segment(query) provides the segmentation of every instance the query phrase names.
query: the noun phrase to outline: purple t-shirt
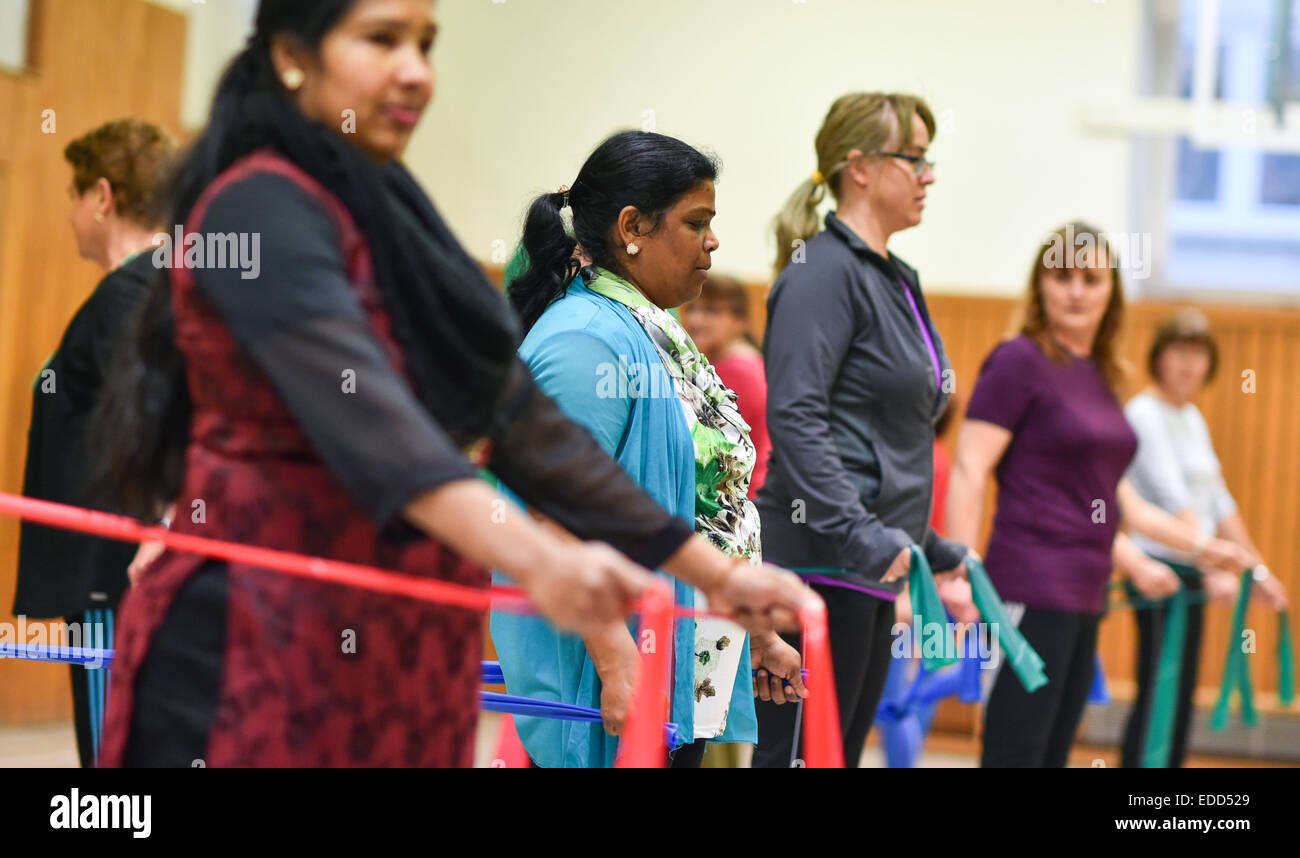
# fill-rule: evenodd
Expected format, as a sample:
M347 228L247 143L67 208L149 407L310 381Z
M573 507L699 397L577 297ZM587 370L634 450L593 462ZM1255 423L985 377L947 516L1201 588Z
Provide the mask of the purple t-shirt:
M1118 483L1136 452L1137 438L1125 418L1120 404L1093 361L1068 354L1064 363L1050 359L1033 339L1022 335L995 348L982 367L965 416L1008 428L1014 435L996 468L998 484L997 507L985 564L1001 598L1033 607L1096 614L1104 610L1108 581L1112 571L1111 551L1120 517L1116 496Z

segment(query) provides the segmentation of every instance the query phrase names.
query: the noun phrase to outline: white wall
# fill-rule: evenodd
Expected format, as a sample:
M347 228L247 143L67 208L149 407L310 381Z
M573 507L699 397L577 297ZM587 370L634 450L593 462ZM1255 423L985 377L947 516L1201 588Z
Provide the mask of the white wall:
M866 89L904 90L924 96L939 117L940 129L932 151L940 179L930 193L925 224L895 237L890 248L917 267L929 289L1019 293L1040 234L1066 220L1081 216L1111 231L1128 231L1129 167L1129 143L1086 135L1079 120L1083 107L1136 93L1140 23L1140 0L652 0L440 0L437 8L442 30L434 57L439 77L435 102L408 152L408 161L471 252L485 261L517 240L523 209L534 194L571 182L586 155L606 134L653 120L656 129L717 153L724 162L715 227L723 244L715 259L716 268L759 280L768 276L773 251L768 222L794 186L816 166L812 139L833 98L845 92ZM191 14L183 115L189 124L200 124L221 67L246 36L252 0L153 0Z
M1084 217L1109 230L1127 230L1128 143L1085 136L1079 121L1084 105L1135 93L1140 16L1139 0L806 0L660 0L632 3L619 0L444 0L438 5L442 29L435 55L439 79L435 103L407 157L472 253L487 259L497 238L513 245L524 206L532 195L571 182L586 155L608 132L642 125L645 110L654 111L656 129L717 153L724 160L715 225L722 244L714 266L749 277L767 277L773 249L767 223L796 184L816 167L813 138L833 98L860 89L905 90L924 96L941 120L933 151L940 178L930 193L925 224L895 238L890 247L918 268L928 287L1010 293L1021 290L1039 235L1069 218Z
M182 89L181 120L188 128L199 128L206 120L212 95L225 65L242 48L249 33L256 0L147 0L152 3L186 14L189 18Z

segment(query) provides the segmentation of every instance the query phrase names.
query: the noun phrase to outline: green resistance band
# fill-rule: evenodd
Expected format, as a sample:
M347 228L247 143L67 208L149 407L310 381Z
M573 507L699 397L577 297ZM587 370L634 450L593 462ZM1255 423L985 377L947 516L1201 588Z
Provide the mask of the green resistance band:
M1231 691L1235 684L1241 695L1241 719L1246 726L1253 726L1256 721L1249 667L1241 643L1244 628L1245 604L1248 600L1253 580L1253 569L1247 569L1242 576L1242 585L1234 614L1234 629L1229 658L1235 657L1235 664L1226 665L1219 698L1211 724L1214 729L1223 729L1215 722L1226 726ZM1295 698L1295 674L1292 637L1288 611L1278 611L1277 657L1278 667L1277 697L1280 704L1285 707L1292 706Z
M1143 610L1158 607L1167 607L1172 596L1152 599L1141 595L1136 590L1126 592L1126 600L1119 602L1111 602L1108 606L1108 611L1120 610L1127 607L1137 610ZM1183 595L1187 605L1206 603L1210 600L1203 590L1190 591L1182 588L1178 593ZM1125 586L1122 582L1117 584L1115 589L1124 590Z
M1183 651L1186 633L1188 607L1192 594L1183 586L1163 603L1167 606L1162 633L1162 640L1141 764L1142 768L1167 768L1174 728L1178 694L1183 666Z
M1128 602L1137 611L1161 606L1167 609L1162 636L1160 654L1154 682L1151 707L1141 765L1150 768L1167 767L1183 663L1182 652L1186 634L1187 610L1190 605L1207 601L1205 591L1190 591L1184 587L1172 596L1164 599L1150 599L1130 590ZM1221 730L1227 725L1232 691L1238 689L1242 698L1242 721L1249 727L1256 722L1253 694L1247 663L1241 645L1252 580L1252 569L1243 574L1233 617L1232 630L1218 701L1211 718L1211 728ZM1294 668L1292 642L1288 613L1284 611L1278 614L1278 699L1284 707L1294 702Z
M1180 589L1169 597L1154 599L1145 597L1131 587L1117 582L1115 589L1127 591L1128 605L1137 611L1161 608L1166 610L1162 628L1157 632L1161 640L1140 764L1143 768L1167 768L1171 749L1183 664L1183 652L1186 636L1188 609L1190 605L1206 601L1207 597L1203 590L1190 591L1183 582L1190 575L1197 574L1193 568L1166 563L1180 578Z
M917 627L912 632L925 640L924 636L936 621L943 628L947 628L947 615L937 588L930 565L919 547L914 544L910 548L909 582L913 613ZM944 645L938 655L927 654L927 648L922 645L922 660L925 670L932 671L957 663L959 659L949 646Z
M1295 695L1295 681L1293 647L1291 630L1287 611L1281 611L1278 615L1278 650L1277 655L1279 674L1278 695L1281 705L1289 707L1294 703Z
M1230 700L1234 687L1239 692L1241 700L1240 719L1245 726L1254 726L1257 720L1255 711L1249 670L1247 666L1242 641L1246 614L1253 577L1252 572L1248 570L1241 574L1241 584L1235 605L1231 632L1219 696L1210 719L1210 728L1221 732L1227 725L1230 707Z
M968 555L965 562L972 593L972 599L982 618L995 631L1002 654L1018 677L1026 691L1032 693L1048 682L1044 662L1011 620L1004 605L980 560Z

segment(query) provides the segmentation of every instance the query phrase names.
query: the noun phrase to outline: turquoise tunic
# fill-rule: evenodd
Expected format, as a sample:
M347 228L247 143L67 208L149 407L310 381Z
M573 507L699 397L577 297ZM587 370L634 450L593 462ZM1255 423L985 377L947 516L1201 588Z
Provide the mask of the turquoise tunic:
M539 384L570 418L585 426L641 487L666 509L692 523L695 518L695 450L681 404L651 340L626 307L592 292L576 278L562 299L549 306L518 349ZM600 708L599 677L580 637L558 633L541 618L494 611L491 616L491 632L509 693ZM531 758L542 768L611 766L618 743L600 724L527 717L515 717L518 733ZM671 717L685 743L693 740L695 622L681 618L674 629L674 653L687 656L674 658ZM746 635L724 734L713 741L756 743L757 729L750 674L749 640ZM678 605L693 607L694 589L672 578Z

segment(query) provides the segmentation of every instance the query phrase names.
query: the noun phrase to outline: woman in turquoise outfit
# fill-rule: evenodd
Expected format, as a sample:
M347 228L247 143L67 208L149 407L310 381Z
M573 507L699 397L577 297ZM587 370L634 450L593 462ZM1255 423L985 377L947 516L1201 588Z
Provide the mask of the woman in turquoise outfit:
M713 233L715 162L679 140L647 132L625 132L609 138L591 154L571 188L540 196L528 210L521 250L507 275L509 295L528 332L519 351L541 388L574 420L585 426L637 482L666 509L691 522L721 550L746 565L761 562L757 512L746 496L756 453L734 398L667 309L697 298L718 242ZM534 763L542 767L611 765L630 700L639 646L633 627L619 623L583 638L559 634L542 619L494 612L491 632L510 693L601 708L603 724L517 717L517 730ZM698 767L707 742L756 742L754 694L781 702L807 694L800 679L800 654L774 634L752 639L729 621L679 619L674 632L671 719L679 726L679 744L672 755L672 767ZM704 608L702 595L688 584L674 583L678 605ZM768 681L769 675L787 680L789 687ZM760 681L751 681L751 669L759 669Z

